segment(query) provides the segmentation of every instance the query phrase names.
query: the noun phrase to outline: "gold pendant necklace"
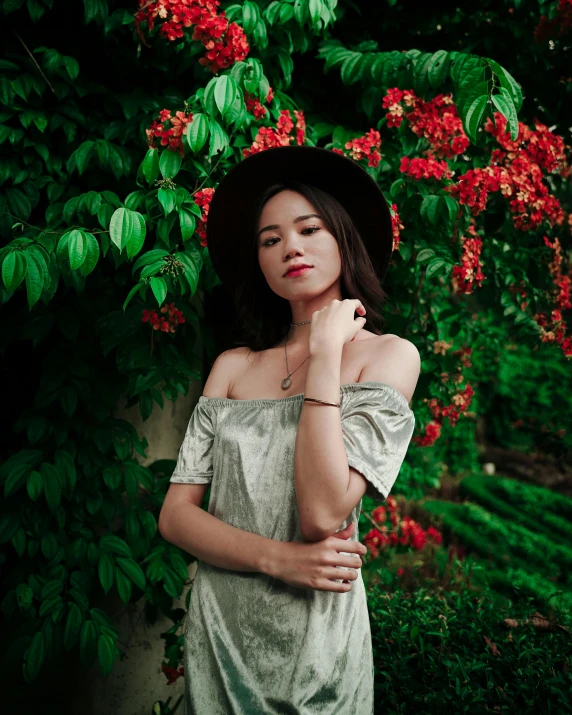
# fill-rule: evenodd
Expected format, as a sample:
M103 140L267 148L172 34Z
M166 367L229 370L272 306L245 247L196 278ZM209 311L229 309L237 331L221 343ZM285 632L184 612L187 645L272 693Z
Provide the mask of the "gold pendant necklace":
M289 389L292 384L290 377L298 369L303 365L310 356L309 354L304 361L292 372L288 373L287 377L282 380L281 385L284 390ZM306 324L311 322L311 320L307 320L297 324L290 324L293 328L301 325ZM287 372L289 368L288 364L286 348L288 337L287 337L285 345L285 350L286 362Z

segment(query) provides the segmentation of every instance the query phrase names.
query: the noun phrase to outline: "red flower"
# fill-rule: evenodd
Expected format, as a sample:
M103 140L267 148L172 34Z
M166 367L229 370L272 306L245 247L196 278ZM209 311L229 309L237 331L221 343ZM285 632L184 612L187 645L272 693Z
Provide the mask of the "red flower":
M250 49L243 29L234 22L229 24L224 12L218 15L217 10L221 0L157 0L153 2L139 0L140 9L135 18L136 31L144 42L141 25L146 24L148 32L152 32L156 21L160 22L159 35L171 42L184 37L184 29L195 26L190 39L202 42L207 51L206 55L198 60L200 65L208 67L213 74L245 58Z

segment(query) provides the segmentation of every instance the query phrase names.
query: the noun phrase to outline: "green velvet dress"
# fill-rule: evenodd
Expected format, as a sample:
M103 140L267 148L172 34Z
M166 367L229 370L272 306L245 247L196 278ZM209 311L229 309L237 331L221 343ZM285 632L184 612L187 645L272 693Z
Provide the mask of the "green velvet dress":
M185 625L184 665L185 669L185 715L373 715L374 674L370 625L364 585L360 569L349 593L296 588L262 573L223 569L201 561L198 566ZM211 485L208 513L233 526L278 541L302 541L293 474L295 441L303 400L302 393L283 398L239 400L201 396L192 414L170 482ZM367 479L367 494L382 502L388 496L407 451L415 424L414 415L402 393L386 383L372 381L340 385L341 422L348 463ZM357 540L361 500L340 528L354 522L353 540Z

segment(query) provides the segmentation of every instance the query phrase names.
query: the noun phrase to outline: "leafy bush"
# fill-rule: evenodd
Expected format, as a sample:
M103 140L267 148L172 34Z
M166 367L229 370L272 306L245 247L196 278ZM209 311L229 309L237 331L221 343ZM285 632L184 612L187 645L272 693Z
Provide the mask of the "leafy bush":
M569 665L572 652L569 635L562 629L570 627L569 615L553 622L563 626L552 631L536 630L532 622L535 607L525 599L518 604L489 592L476 592L465 585L456 590L432 592L422 588L409 592L398 590L390 594L374 588L368 593L375 665L375 711L441 713L448 706L455 712L478 712L501 710L522 713L569 711L572 682ZM514 619L522 624L509 630L506 619Z
M205 230L210 200L222 175L245 156L277 144L316 144L352 157L379 182L393 209L395 253L388 283L395 286L386 327L417 344L424 362L415 407L419 429L413 441L416 463L408 475L411 491L438 484L439 462L427 455L467 417L480 386L471 359L474 345L490 358L511 342L548 348L561 359L572 355L565 311L570 309L565 248L569 235L566 191L570 168L563 139L536 118L537 107L523 96L518 80L494 58L501 45L475 53L471 43L451 51L439 47L381 52L388 45L364 36L364 24L351 36L353 12L378 12L377 8L327 0L223 4L180 0L189 23L161 11L161 2L141 2L138 11L118 0L85 0L82 32L68 33L67 24L79 29L81 7L52 0L18 0L4 4L7 44L0 66L0 227L1 301L4 308L3 360L12 374L27 374L29 392L12 424L14 434L0 472L5 497L0 512L0 538L4 588L2 612L9 623L10 657L23 664L25 680L32 682L46 659L77 653L86 669L95 661L108 674L121 651L109 616L94 605L114 587L125 604L141 596L170 616L173 598L181 594L191 557L159 538L156 522L174 462L166 459L142 467L146 446L129 423L112 415L120 399L138 407L143 418L188 390L217 352L203 309L205 294L215 294L219 281L210 262ZM382 26L389 33L403 9L393 4ZM471 462L476 459L475 438L467 420L457 434L470 432ZM315 68L295 83L295 62ZM178 643L167 653L168 668L177 667ZM458 438L449 451L459 457L462 443ZM474 316L487 311L490 321L478 322ZM425 44L426 30L411 35ZM547 96L556 115L561 105ZM489 343L493 323L499 339ZM68 24L58 21L64 7Z

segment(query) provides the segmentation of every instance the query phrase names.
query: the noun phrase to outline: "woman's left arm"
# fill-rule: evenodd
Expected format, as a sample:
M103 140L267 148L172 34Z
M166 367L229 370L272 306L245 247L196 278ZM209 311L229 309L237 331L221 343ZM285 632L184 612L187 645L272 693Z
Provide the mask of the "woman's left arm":
M367 483L361 474L349 466L342 431L340 408L303 401L295 445L294 466L294 480L302 534L308 541L320 541L335 532L364 495ZM365 365L360 376L361 381L379 381L392 379L393 384L403 385L403 390L413 393L419 374L419 354L415 346L407 340L397 339L391 351L384 351L383 360L373 358ZM305 396L340 404L340 384L342 345L334 342L311 351L305 385Z

